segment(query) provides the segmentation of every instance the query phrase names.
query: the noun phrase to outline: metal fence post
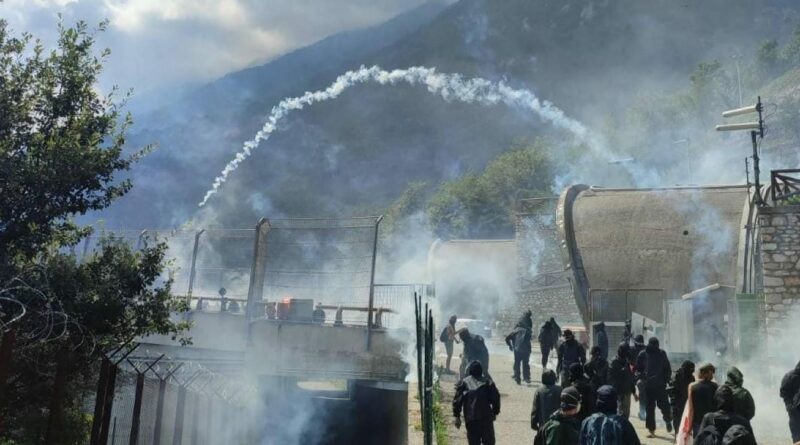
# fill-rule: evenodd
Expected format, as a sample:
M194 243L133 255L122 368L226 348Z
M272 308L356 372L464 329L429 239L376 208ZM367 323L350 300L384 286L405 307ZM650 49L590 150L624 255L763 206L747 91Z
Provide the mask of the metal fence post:
M367 350L369 351L371 348L374 301L374 286L376 263L377 249L379 226L383 218L382 214L377 219L375 223L373 242L373 246L371 266L368 309L367 326Z
M101 362L96 394L94 411L90 441L90 445L100 445L99 441L103 415L103 409L105 402L105 395L107 388L107 384L111 363L109 360L104 357Z
M109 431L111 420L111 414L113 406L116 378L118 368L116 364L110 363L104 396L103 405L100 434L98 440L98 444L106 444L108 441Z
M165 379L160 379L155 417L154 433L153 442L154 445L159 445L161 440L161 436L162 420L165 394L167 382Z
M248 321L257 318L256 308L262 300L265 277L266 257L266 236L270 226L268 219L263 218L258 221L256 227L254 241L253 259L251 264L251 268L248 292L247 296L246 317Z
M144 373L137 373L135 392L134 404L132 416L131 429L129 437L129 445L136 445L138 440L141 412L145 376Z
M202 229L196 233L194 243L191 264L188 287L187 294L188 302L191 303L191 298L194 284L196 276L196 264L199 247L199 241L202 234L204 233L205 229Z
M180 384L178 391L174 426L173 441L173 445L181 445L183 433L184 415L186 396L186 386Z

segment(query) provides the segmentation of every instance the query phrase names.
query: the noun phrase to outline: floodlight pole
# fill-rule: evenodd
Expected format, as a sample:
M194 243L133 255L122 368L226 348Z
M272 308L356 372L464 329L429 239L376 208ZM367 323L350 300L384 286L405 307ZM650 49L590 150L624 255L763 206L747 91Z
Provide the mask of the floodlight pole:
M371 350L373 321L374 297L374 287L376 263L377 249L379 230L379 226L383 218L383 214L376 219L374 230L372 257L370 276L369 297L368 305L367 328L367 350Z
M756 109L758 113L758 121L759 127L757 131L755 130L751 131L751 139L753 150L753 160L754 180L756 199L756 204L759 206L763 205L763 201L761 195L759 158L758 149L757 137L763 138L764 134L763 125L763 107L761 102L761 98L759 95L758 100L756 105Z

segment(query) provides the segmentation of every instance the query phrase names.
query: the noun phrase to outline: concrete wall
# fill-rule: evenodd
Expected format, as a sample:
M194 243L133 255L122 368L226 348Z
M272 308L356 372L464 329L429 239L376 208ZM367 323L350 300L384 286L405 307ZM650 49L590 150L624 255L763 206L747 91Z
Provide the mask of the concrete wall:
M759 210L759 218L765 301L765 311L767 331L769 335L777 335L776 329L791 311L800 311L800 206L782 206L780 207L764 207Z

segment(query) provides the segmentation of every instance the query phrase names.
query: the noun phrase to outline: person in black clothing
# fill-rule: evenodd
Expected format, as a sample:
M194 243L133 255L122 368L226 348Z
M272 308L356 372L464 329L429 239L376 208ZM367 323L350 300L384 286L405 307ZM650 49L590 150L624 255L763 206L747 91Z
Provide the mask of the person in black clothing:
M673 426L677 432L688 398L689 387L695 380L694 376L695 366L694 362L687 360L681 364L679 369L675 371L674 375L668 390L672 410Z
M550 320L546 321L540 329L537 339L539 343L542 356L542 367L546 369L551 350L556 348L558 340L561 335L561 331L560 328L552 316Z
M465 377L467 365L473 361L478 361L482 364L482 369L485 375L489 376L489 354L483 338L479 335L470 333L466 327L457 332L463 344L462 362L460 368L460 378Z
M637 361L639 354L647 347L644 343L644 339L643 335L639 334L635 336L634 341L633 347L630 349L629 362L632 367L636 366Z
M608 380L608 363L605 358L602 357L602 352L600 346L593 346L590 351L590 360L584 367L585 372L588 377L591 384L596 389L607 384Z
M581 424L580 443L584 445L640 445L640 441L634 427L627 418L618 415L618 395L611 385L600 386L596 393L597 400L595 412Z
M557 377L553 370L545 370L542 374L542 386L537 389L534 395L531 414L531 429L537 430L560 408L560 397L562 390L561 386L556 384Z
M513 377L516 383L520 385L520 366L522 369L522 377L526 383L531 383L530 372L530 366L529 362L531 351L531 328L527 326L524 320L520 320L515 329L504 339L509 348L514 354Z
M476 360L471 362L468 367L468 376L458 382L456 386L456 391L452 405L455 419L454 424L458 429L461 425L461 415L463 411L469 445L495 445L493 422L500 413L500 394L491 378L486 376L480 362Z
M700 367L698 375L699 380L689 387L690 412L692 420L692 433L695 438L699 432L701 424L703 419L706 414L713 411L715 407L715 396L718 386L713 380L716 369L712 364L708 363Z
M730 427L737 425L743 425L753 436L753 430L749 421L745 418L739 415L734 413L734 394L730 387L724 385L719 387L715 393L714 399L717 410L704 415L700 427L700 431L713 424L719 435L724 436Z
M671 377L671 367L665 351L661 350L657 337L651 337L646 348L638 355L636 368L639 379L643 382L644 392L646 396L646 426L649 432L649 437L654 437L656 428L655 407L658 406L666 423L668 432L672 432L672 421L669 402L666 391L666 387Z
M561 381L562 387L569 385L570 367L576 363L581 365L581 372L583 372L583 366L586 361L586 356L585 349L577 342L571 330L567 329L564 332L565 341L560 345L557 352L558 362L556 371L561 375Z
M635 370L636 368L638 356L645 349L644 338L642 334L637 334L634 338L633 346L630 349L629 362L631 367ZM647 403L646 394L643 381L637 379L636 383L639 399L639 411L638 416L643 422L646 418L646 407Z
M616 356L612 361L609 367L608 376L608 383L615 388L618 398L618 410L620 415L627 419L630 413L631 396L636 394L635 378L631 369L628 363L629 347L628 343L623 342L619 345Z
M622 343L624 343L630 347L633 338L632 331L632 324L631 320L626 320L624 324L624 328L622 340Z
M608 336L606 332L604 322L600 322L594 325L594 345L600 348L601 355L604 360L608 360L609 345L608 340Z
M780 396L783 400L789 417L789 425L793 442L800 441L800 361L795 368L783 377L780 388Z
M587 377L585 376L583 366L579 363L573 363L569 369L569 385L578 390L581 395L582 404L578 416L579 422L583 422L583 420L592 414L595 408L596 390L592 386Z
M526 310L520 318L516 325L517 326L521 326L525 327L530 330L532 330L533 326L532 315L532 311L530 310Z

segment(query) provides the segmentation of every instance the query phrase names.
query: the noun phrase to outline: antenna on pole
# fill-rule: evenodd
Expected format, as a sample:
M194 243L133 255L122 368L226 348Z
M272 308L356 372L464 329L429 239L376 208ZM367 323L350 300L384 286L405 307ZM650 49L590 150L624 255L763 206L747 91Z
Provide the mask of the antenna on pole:
M758 145L758 139L763 139L764 135L763 106L760 95L756 104L749 106L726 111L722 113L722 118L729 118L754 113L758 113L758 121L751 122L717 125L716 131L734 131L749 130L753 149L753 166L755 193L755 203L760 206L764 204L760 192L760 175ZM749 172L747 172L748 177L749 179Z

